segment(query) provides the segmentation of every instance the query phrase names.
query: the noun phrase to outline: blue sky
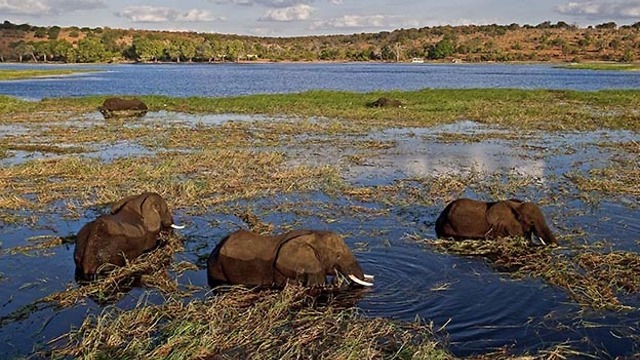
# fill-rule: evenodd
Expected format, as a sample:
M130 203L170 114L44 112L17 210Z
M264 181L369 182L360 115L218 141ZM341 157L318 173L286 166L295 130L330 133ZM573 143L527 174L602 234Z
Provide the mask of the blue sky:
M435 1L415 0L397 0L393 1L373 0L183 0L179 1L145 0L0 0L0 20L43 26L57 25L61 26L100 27L209 32L220 33L265 36L284 36L342 34L387 31L404 28L444 25L489 24L508 24L513 23L534 25L548 20L553 22L562 21L581 26L594 25L613 20L620 25L640 22L640 0L439 0Z

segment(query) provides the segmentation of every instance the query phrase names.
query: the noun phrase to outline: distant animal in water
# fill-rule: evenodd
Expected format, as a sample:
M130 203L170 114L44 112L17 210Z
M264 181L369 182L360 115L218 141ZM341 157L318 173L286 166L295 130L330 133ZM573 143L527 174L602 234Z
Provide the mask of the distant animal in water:
M495 239L501 237L523 236L530 241L540 243L544 245L551 244L557 244L557 240L546 223L543 213L537 205L530 202L526 202L516 199L494 202L484 202L464 198L451 201L437 218L435 230L438 238L450 238L455 240L474 239Z
M144 102L137 98L127 99L116 97L106 98L101 107L98 108L105 118L135 116L142 116L146 114L148 110L147 106Z
M399 100L386 98L387 97L381 97L376 100L369 105L372 107L401 107L404 105Z
M174 224L172 215L165 200L158 193L147 192L123 198L112 205L109 214L102 215L93 221L84 225L78 233L74 251L74 259L76 266L76 277L83 280L89 280L95 278L98 268L104 264L123 266L143 253L153 249L158 245L161 232L169 233L173 227L177 229L184 228Z
M220 242L209 256L207 266L209 283L212 287L221 284L239 284L264 287L281 287L288 283L294 283L310 287L322 286L329 283L326 276L341 276L360 286L372 286L372 276L365 275L358 262L342 238L337 233L325 231L303 230L292 231L278 236L264 236L245 230L239 230L229 235Z

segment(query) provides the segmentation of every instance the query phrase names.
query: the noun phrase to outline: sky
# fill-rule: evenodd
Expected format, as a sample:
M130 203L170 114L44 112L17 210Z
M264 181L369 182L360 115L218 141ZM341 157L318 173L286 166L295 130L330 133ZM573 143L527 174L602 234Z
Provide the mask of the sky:
M640 0L417 0L183 0L179 1L147 0L0 0L0 21L9 21L17 24L26 23L39 26L68 26L181 31L266 36L294 36L340 34L388 31L403 28L417 28L443 25L496 24L507 25L513 23L535 25L545 21L557 22L561 21L583 27L613 21L619 25L632 24L640 21Z

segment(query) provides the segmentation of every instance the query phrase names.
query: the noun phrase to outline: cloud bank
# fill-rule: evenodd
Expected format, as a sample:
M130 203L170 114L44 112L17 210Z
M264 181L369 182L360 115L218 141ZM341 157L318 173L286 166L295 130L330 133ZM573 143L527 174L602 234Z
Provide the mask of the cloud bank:
M210 10L193 9L183 12L171 8L163 7L157 7L146 5L140 6L129 6L116 13L117 16L127 19L133 22L142 23L160 23L176 21L191 22L205 22L219 20L222 18L216 17Z
M618 2L606 1L576 1L556 6L553 10L561 14L586 17L591 18L609 18L613 17L618 18L635 18L640 20L640 1L622 1Z
M95 10L108 7L103 0L0 0L0 12L12 15L23 15L40 17L43 16L57 15L80 10Z

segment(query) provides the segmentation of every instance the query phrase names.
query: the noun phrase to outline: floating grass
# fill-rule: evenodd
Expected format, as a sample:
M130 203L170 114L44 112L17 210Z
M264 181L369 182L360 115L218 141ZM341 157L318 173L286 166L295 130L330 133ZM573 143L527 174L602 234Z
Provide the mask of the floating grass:
M502 238L491 241L465 240L464 241L417 239L422 243L443 252L466 256L486 258L496 270L507 273L516 278L534 277L542 279L567 291L570 297L583 306L597 309L628 310L634 309L620 301L620 295L637 294L640 289L640 253L614 251L605 253L588 248L578 248L568 252L561 248L557 250L551 247L532 246L526 239L517 237L513 238Z
M36 78L65 76L89 72L94 72L91 70L83 70L61 69L48 69L26 70L2 69L0 72L0 81L5 80L15 80Z
M141 303L133 310L106 309L101 315L87 318L80 328L58 340L63 345L54 347L47 355L53 358L77 357L88 358L135 358L199 359L212 358L263 358L296 359L304 358L345 359L407 358L420 359L453 359L436 338L430 325L419 323L398 323L380 318L366 319L354 308L345 307L344 303L331 300L319 303L302 288L287 285L282 291L257 291L234 287L212 293L203 300L194 300L188 303L171 299L160 305Z

